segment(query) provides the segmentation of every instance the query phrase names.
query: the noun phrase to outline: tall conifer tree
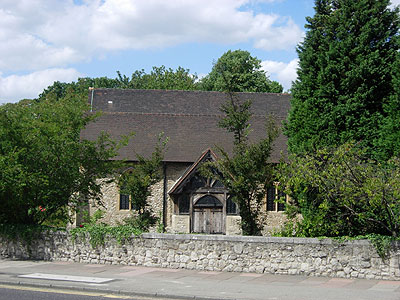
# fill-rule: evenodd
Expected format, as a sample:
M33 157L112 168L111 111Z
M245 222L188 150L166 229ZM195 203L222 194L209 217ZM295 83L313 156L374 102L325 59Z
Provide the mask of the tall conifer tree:
M357 141L368 148L371 155L377 156L376 145L380 135L380 128L395 95L394 76L398 58L399 10L389 8L390 0L315 0L315 16L307 18L305 39L298 47L299 62L298 77L292 88L293 100L286 131L289 138L289 148L291 152L300 153L324 146L336 146L351 140Z

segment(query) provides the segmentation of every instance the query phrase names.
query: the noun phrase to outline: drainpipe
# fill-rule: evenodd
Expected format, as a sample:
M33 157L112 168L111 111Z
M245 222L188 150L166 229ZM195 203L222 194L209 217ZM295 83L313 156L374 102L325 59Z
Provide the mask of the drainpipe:
M91 97L90 108L90 112L93 112L93 107L94 91L94 87L89 87L89 91L91 91Z
M167 186L167 173L166 175L167 167L166 162L163 162L163 214L162 219L163 217L163 222L164 232L167 225Z

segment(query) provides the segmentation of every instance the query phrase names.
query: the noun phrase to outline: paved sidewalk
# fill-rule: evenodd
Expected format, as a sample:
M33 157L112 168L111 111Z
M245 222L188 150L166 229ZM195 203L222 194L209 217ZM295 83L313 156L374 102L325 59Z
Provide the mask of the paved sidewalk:
M0 260L0 284L15 284L31 286L48 287L89 291L96 291L137 296L148 296L164 298L197 299L221 299L304 300L331 300L359 300L375 299L384 300L400 300L400 281L387 281L356 279L324 278L320 277L293 276L247 273L233 273L175 269L167 269L117 265L93 265L63 262L24 261Z

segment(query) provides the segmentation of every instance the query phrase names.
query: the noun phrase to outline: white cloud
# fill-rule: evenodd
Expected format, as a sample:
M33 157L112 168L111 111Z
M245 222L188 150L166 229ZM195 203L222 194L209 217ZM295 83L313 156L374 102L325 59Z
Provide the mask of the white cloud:
M400 5L400 0L391 0L391 4L392 8L394 6Z
M36 98L44 89L53 84L54 81L70 82L76 80L83 75L71 68L67 69L53 68L55 69L48 69L35 72L25 75L12 75L3 77L0 72L0 103L15 102L25 98Z
M263 71L264 69L273 81L275 80L282 84L285 90L290 89L293 81L295 81L297 77L298 59L295 59L287 63L275 61L264 61L261 63Z
M2 0L0 11L0 70L6 71L27 70L37 71L44 68L65 67L72 63L89 60L93 57L114 50L161 48L189 42L206 42L228 44L251 42L257 48L266 50L287 49L295 46L301 40L302 30L290 18L272 14L255 13L250 9L243 11L243 5L261 1L272 2L277 0L148 0L144 1L124 0L86 0L79 5L72 0L61 1L47 0Z
M196 0L189 1L177 0L166 0L129 1L107 0L96 11L91 17L92 24L91 28L91 36L95 39L98 46L107 49L142 49L154 47L163 47L193 41L199 42L234 43L252 41L255 47L268 50L275 49L284 49L295 45L300 39L303 31L288 18L284 18L273 14L255 14L251 11L240 11L240 7L252 0Z

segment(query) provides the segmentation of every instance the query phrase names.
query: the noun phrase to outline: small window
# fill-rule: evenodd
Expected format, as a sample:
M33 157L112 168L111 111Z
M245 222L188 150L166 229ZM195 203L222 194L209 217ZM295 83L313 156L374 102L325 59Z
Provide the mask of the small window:
M129 199L129 195L125 194L120 194L120 210L129 210L130 201Z
M274 186L267 188L267 211L274 211L277 209L275 209L276 191L276 187Z
M285 203L278 202L277 205L278 205L277 210L280 211L284 211L285 209ZM284 198L285 200L286 198L286 194L284 192L280 191L278 191L278 200L282 199L283 196Z
M228 197L226 205L226 213L229 215L237 215L238 213L237 205L236 204L232 199L232 197Z
M272 186L267 189L267 198L266 205L267 211L284 211L285 209L285 203L277 202L277 201L282 199L282 198L286 199L286 194L278 189L279 186Z

